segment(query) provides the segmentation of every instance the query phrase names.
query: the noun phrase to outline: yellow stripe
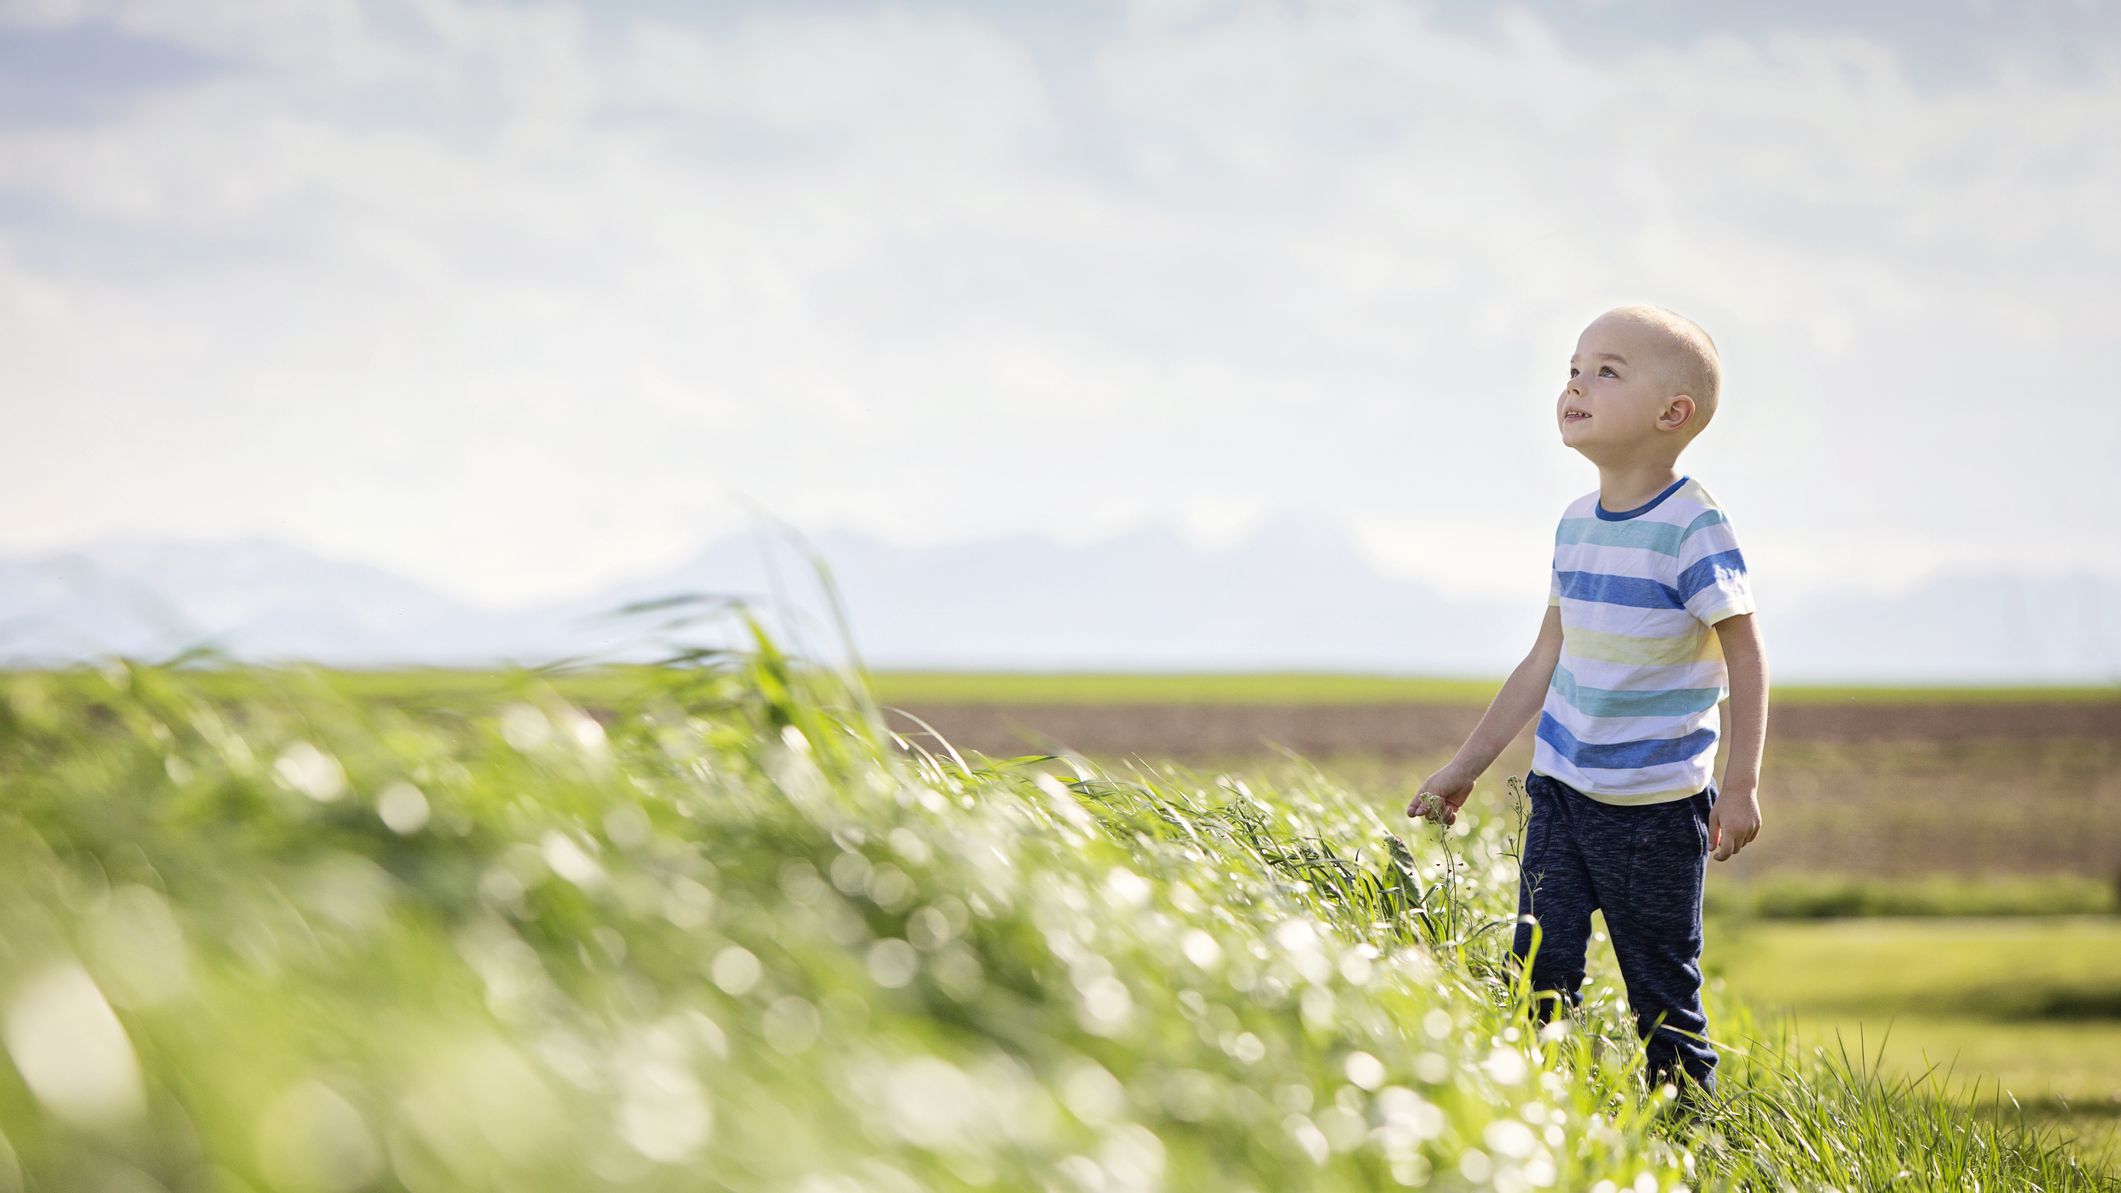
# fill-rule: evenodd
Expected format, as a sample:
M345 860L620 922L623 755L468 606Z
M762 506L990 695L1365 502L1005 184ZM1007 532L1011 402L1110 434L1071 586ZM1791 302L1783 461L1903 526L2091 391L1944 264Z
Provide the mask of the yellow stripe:
M1563 655L1589 660L1640 665L1670 666L1714 659L1722 654L1718 635L1706 633L1663 637L1643 637L1579 628L1564 628Z
M1622 796L1606 795L1589 791L1582 792L1588 797L1600 803L1622 806L1647 805L1686 799L1696 794L1699 789L1682 789Z

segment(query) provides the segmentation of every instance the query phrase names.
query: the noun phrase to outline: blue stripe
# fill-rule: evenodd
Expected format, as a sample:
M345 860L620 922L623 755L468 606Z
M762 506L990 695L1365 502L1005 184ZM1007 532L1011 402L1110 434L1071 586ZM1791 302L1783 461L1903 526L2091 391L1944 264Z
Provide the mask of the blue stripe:
M1577 544L1606 545L1646 549L1677 558L1680 554L1685 531L1673 523L1651 521L1605 521L1589 518L1563 518L1557 527L1556 546Z
M1654 580L1586 571L1557 571L1562 595L1574 599L1641 608L1662 609L1684 609L1684 600L1679 591Z
M1658 716L1688 716L1714 707L1718 702L1719 688L1684 688L1660 690L1620 690L1580 686L1570 670L1557 664L1550 685L1568 704L1591 717L1604 718Z
M1717 735L1715 731L1705 727L1677 738L1644 739L1617 743L1588 744L1580 741L1548 713L1542 711L1536 732L1537 737L1551 746L1575 766L1605 769L1639 769L1671 763L1691 761L1706 750L1713 750Z
M1743 577L1747 570L1739 548L1734 548L1705 557L1683 571L1679 578L1679 591L1682 595L1682 604L1704 589L1713 586L1726 576Z

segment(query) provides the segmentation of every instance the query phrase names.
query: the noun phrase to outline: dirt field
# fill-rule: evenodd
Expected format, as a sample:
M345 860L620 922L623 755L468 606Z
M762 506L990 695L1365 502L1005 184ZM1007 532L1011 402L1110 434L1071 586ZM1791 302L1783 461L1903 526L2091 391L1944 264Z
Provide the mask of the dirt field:
M1716 871L1735 879L1784 868L1878 876L2068 874L2121 881L2121 700L1994 704L1849 701L1845 706L1796 704L1772 710L1761 797L1763 828L1758 840ZM1278 756L1266 743L1279 743L1346 779L1377 790L1382 804L1402 810L1417 783L1452 754L1484 710L1467 704L928 704L901 705L887 714L893 730L932 749L935 743L907 714L920 717L955 746L1000 758L1064 747L1107 764L1136 756L1203 766L1253 766ZM1483 780L1476 802L1499 807L1504 779L1528 771L1532 752L1529 731L1508 748Z
M1425 757L1440 749L1452 752L1477 723L1484 709L1461 704L1086 704L1057 702L1041 704L924 703L902 706L956 744L995 754L1033 752L1057 742L1084 754L1140 754L1181 759L1256 752L1269 739L1310 757L1352 753L1388 758ZM1811 743L1947 742L2082 739L2121 741L2121 701L1989 704L1849 702L1846 706L1796 705L1770 709L1771 740ZM890 725L899 732L920 732L913 720L894 716Z

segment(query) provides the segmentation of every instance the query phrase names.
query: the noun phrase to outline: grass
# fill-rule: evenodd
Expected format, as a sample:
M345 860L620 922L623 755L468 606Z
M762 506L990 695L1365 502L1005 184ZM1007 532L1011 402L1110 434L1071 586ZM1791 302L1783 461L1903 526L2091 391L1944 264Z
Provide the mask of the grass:
M1705 967L1766 1014L1786 1014L1799 1038L1817 1043L1862 1034L1876 1044L1882 1068L1911 1077L1934 1065L1952 1069L1951 1088L1970 1092L1977 1075L1988 1084L1991 1107L2013 1098L2035 1117L2069 1131L2087 1156L2102 1155L2110 1168L2121 1151L2121 921L2107 916L2060 916L2035 919L1852 920L1808 923L1729 920L1711 924Z
M2121 1019L2121 921L2105 916L2053 917L2034 919L1961 918L1920 921L1864 920L1805 928L1781 924L1733 924L1729 948L1756 969L1762 995L1773 1000L1793 999L1814 1007L1853 1011L1887 1009L1993 1018L2078 1020Z
M1704 895L1704 911L1711 915L1780 919L1915 916L1925 917L2114 915L2121 912L2121 884L2072 875L2008 875L1973 878L1956 875L1929 875L1914 879L1798 872L1772 872L1742 883L1710 883Z
M1762 835L1734 859L1711 865L1706 897L1715 911L1793 916L1864 914L2073 914L2115 909L2121 873L2121 740L2072 738L1820 743L1776 737L1771 729L1764 769ZM1337 754L1316 760L1386 809L1406 807L1421 781L1451 758L1455 744L1403 755ZM1504 779L1525 774L1532 765L1531 734L1525 733L1484 774L1471 804L1489 812L1504 806ZM1258 753L1191 757L1192 763L1242 771L1256 764ZM1123 755L1092 754L1111 764Z
M2103 1180L2033 1122L1974 1124L1939 1090L1768 1031L1724 991L1710 991L1724 1084L1694 1126L1640 1085L1640 1044L1604 967L1578 1020L1539 1037L1520 1026L1528 994L1507 962L1519 820L1507 806L1396 834L1375 797L1294 756L1243 773L909 748L882 729L868 689L789 659L760 633L751 652L597 676L612 715L592 719L546 676L506 674L410 703L330 672L166 669L116 661L84 672L0 677L0 1027L0 1188L415 1189L1343 1189L1462 1184L1511 1188L2102 1188Z

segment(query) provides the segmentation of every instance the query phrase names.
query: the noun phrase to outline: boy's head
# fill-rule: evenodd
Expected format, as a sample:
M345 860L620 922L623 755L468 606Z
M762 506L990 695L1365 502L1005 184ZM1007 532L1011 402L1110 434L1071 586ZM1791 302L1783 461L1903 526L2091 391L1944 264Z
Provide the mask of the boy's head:
M1670 462L1706 427L1716 411L1720 366L1714 342L1697 324L1659 306L1635 305L1612 309L1595 319L1580 336L1556 410L1564 443L1599 463Z

